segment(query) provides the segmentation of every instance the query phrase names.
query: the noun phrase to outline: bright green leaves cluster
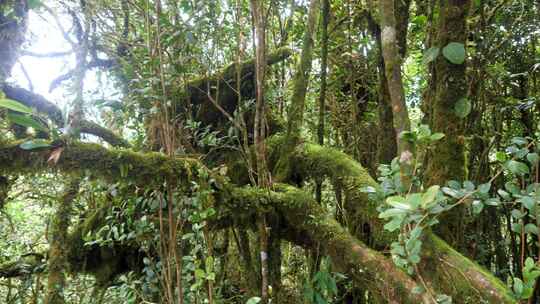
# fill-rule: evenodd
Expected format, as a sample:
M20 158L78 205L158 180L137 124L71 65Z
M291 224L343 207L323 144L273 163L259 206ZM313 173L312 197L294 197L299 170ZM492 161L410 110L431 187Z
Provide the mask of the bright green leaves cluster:
M424 228L436 224L437 220L429 217L429 214L433 214L440 213L443 209L439 204L444 197L439 186L436 185L429 188L423 193L414 193L403 196L391 196L386 199L386 203L391 207L379 213L379 218L391 220L383 227L389 231L402 230L399 236L398 242L393 242L391 246L391 251L394 262L396 265L405 269L412 274L414 271L414 265L420 262L422 242L421 237ZM415 227L411 229L408 227Z
M456 42L451 42L442 49L442 53L445 58L450 62L457 65L465 63L466 55L465 44ZM427 64L433 61L438 57L441 52L439 47L432 47L425 51L422 60L423 64Z
M411 131L405 131L400 134L401 138L406 140L417 145L423 146L428 145L445 137L444 133L432 133L428 125L423 124L418 126L415 130Z
M333 303L332 298L337 295L338 291L335 277L333 276L338 276L344 278L343 275L336 273L334 275L330 272L324 266L329 264L328 259L323 259L322 267L304 286L304 297L308 303L322 304L326 304Z
M522 270L523 274L523 281L519 278L510 278L509 285L512 286L512 290L514 297L518 300L522 300L529 299L533 294L537 278L540 277L540 268L530 257L525 260L525 264Z

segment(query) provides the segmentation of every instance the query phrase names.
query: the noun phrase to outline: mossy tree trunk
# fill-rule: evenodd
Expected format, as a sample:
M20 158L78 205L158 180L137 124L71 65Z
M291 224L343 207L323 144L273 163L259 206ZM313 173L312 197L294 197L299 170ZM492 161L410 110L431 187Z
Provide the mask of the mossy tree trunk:
M65 193L58 202L56 211L54 215L51 227L50 244L48 262L48 273L47 292L44 301L45 304L61 304L65 303L63 291L65 286L65 276L67 271L68 231L73 202L76 197L79 190L80 179L76 178L66 185Z
M437 184L442 185L451 180L464 180L466 177L463 128L464 120L457 115L455 109L456 103L467 96L467 85L465 64L455 64L451 62L441 54L437 58L434 64L432 78L434 82L431 87L436 91L428 93L432 100L428 100L431 113L430 120L431 129L435 132L441 132L445 134L444 138L436 143L430 156L426 174L427 185ZM442 50L450 43L459 43L465 45L468 34L466 24L470 1L465 0L440 1L438 27L435 46ZM437 230L440 236L455 246L462 246L462 223L464 216L464 208L456 208L443 216Z

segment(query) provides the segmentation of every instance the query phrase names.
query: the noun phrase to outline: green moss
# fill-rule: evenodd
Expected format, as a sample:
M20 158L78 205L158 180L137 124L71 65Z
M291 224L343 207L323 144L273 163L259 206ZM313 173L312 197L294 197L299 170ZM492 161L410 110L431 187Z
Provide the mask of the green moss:
M423 246L422 275L429 279L436 289L451 295L456 303L516 303L508 289L501 281L488 271L481 266L463 256L438 237L431 233L426 236Z

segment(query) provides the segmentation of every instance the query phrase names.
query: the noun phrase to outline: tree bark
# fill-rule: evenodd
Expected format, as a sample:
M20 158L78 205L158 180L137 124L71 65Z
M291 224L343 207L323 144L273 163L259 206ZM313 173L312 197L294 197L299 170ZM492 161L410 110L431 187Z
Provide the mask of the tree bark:
M443 185L450 180L463 181L466 177L464 143L464 132L463 128L464 120L456 115L455 106L460 99L467 97L467 81L465 64L453 64L440 54L434 63L432 79L435 92L430 92L431 100L429 100L431 113L430 122L432 131L444 133L445 137L434 145L427 167L426 176L428 185ZM452 42L461 43L465 45L467 37L466 21L470 4L470 0L450 0L440 2L438 27L435 46L442 49ZM462 229L464 214L464 208L458 207L444 214L441 218L441 222L436 229L440 236L455 246L464 246L462 237L463 233Z

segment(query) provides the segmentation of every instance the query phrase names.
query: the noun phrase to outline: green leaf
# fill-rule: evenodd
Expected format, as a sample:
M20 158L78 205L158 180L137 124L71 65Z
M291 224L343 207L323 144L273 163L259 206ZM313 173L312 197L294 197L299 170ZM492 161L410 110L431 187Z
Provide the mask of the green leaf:
M456 103L454 107L454 111L455 115L462 119L466 117L470 114L472 107L470 101L466 98L460 98Z
M485 194L489 193L489 191L491 187L491 183L487 183L479 185L478 190L481 193Z
M378 215L378 217L382 219L387 218L398 216L400 216L406 214L406 210L401 209L397 208L391 208L387 210L386 210Z
M514 292L520 299L523 293L523 284L522 280L518 278L514 278L514 282L513 287Z
M406 210L410 210L411 209L409 205L405 203L405 198L404 198L400 196L391 196L386 199L386 203L387 203L393 207L400 209Z
M431 47L424 53L422 62L423 64L427 64L433 61L438 57L440 50L438 47Z
M507 156L505 152L499 151L497 151L495 156L497 161L501 162L505 162L507 160Z
M522 196L518 201L522 203L524 207L528 210L532 210L535 206L535 201L532 197L528 196Z
M40 148L50 147L50 145L48 141L41 139L33 139L35 140L30 140L23 143L19 145L20 148L24 150L32 150Z
M473 212L473 214L477 215L478 214L482 211L484 206L482 202L478 200L474 200L472 204Z
M40 123L29 116L27 115L23 115L15 113L8 113L8 118L11 122L24 127L30 127L36 130L43 131L47 131L47 129Z
M403 219L395 217L393 220L384 225L384 229L389 231L392 232L400 228L402 223Z
M534 224L530 223L526 225L525 225L524 229L525 233L529 234L533 234L538 235L539 231L538 227Z
M517 161L513 160L510 160L506 163L506 167L513 173L517 175L523 175L529 173L529 167L524 163Z
M6 108L14 111L23 113L30 114L32 113L32 109L16 101L9 99L0 99L0 107Z
M530 163L534 165L534 164L538 163L539 159L539 157L537 153L531 153L527 154L527 159Z
M261 302L261 298L259 297L253 297L249 299L246 303L247 304L256 304L260 302Z
M435 133L431 135L430 140L433 141L437 141L443 138L444 138L445 134L441 133Z
M442 52L445 58L449 61L454 64L463 64L465 60L466 54L465 47L463 43L452 42L447 45L447 46L443 48Z
M422 196L422 207L426 209L427 208L435 201L436 197L439 192L440 188L440 186L436 185L432 185Z

